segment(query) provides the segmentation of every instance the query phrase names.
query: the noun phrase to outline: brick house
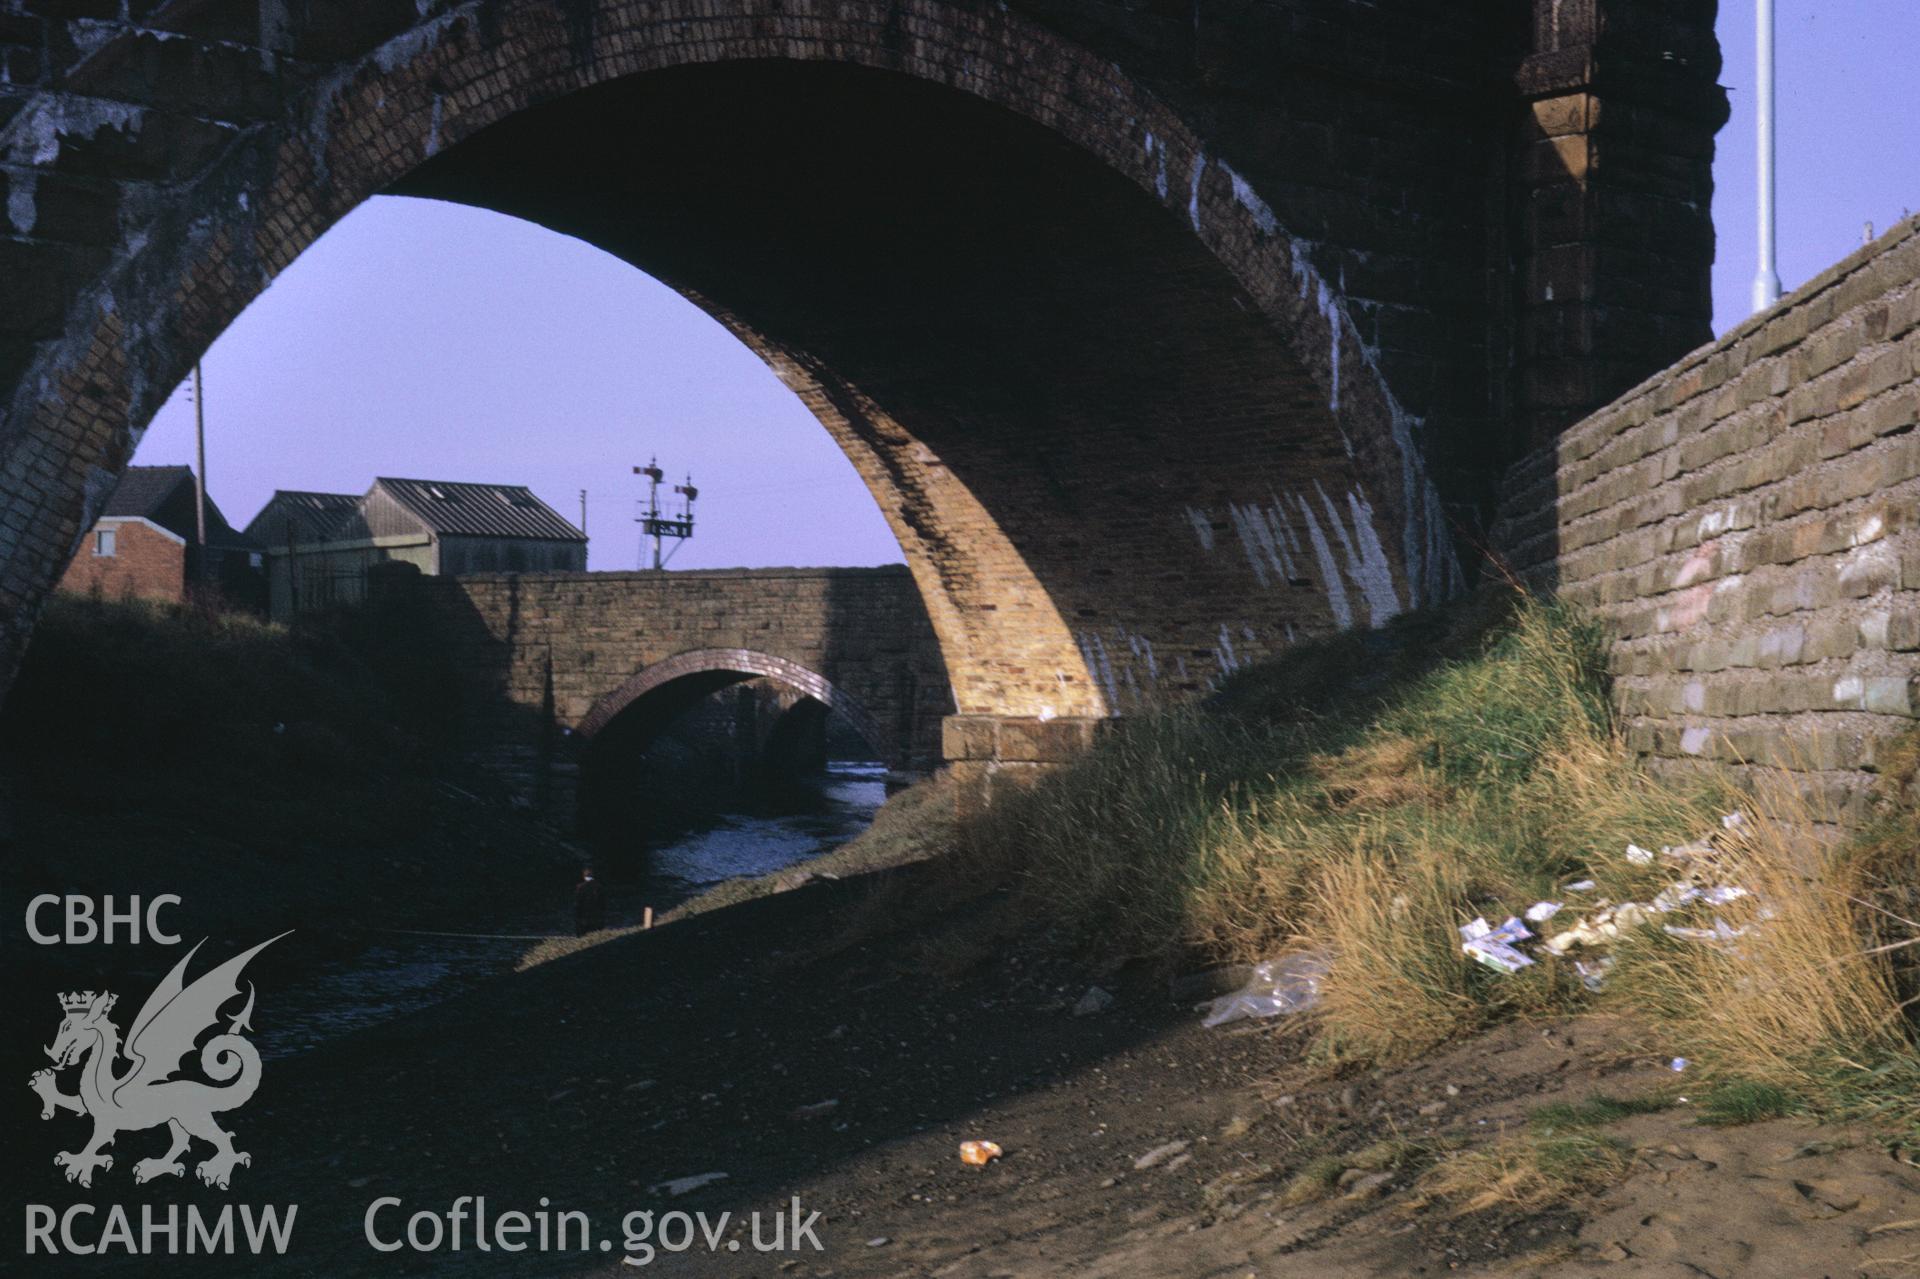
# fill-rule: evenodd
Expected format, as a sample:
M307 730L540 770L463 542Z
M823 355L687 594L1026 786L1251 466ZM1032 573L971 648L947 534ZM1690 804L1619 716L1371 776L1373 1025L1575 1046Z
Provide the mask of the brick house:
M365 600L371 578L384 571L415 571L427 575L491 572L585 571L587 537L524 486L380 478L362 495L279 490L250 522L245 532L265 549L271 617L281 620L310 609Z
M60 591L112 598L143 598L171 602L185 601L203 583L233 605L263 609L265 601L262 547L229 524L209 495L206 504L206 547L197 546L196 488L191 468L184 466L129 466L80 545L59 583Z

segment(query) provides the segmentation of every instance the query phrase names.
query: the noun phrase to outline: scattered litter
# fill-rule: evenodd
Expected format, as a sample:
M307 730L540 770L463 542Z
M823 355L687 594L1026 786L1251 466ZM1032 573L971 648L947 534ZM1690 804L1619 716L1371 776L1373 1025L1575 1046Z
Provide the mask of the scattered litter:
M1241 989L1213 1000L1202 1023L1206 1027L1215 1027L1245 1018L1266 1018L1307 1009L1318 1001L1322 981L1331 965L1323 953L1295 952L1254 966L1247 982Z
M1596 886L1596 882L1590 878L1566 885L1566 891L1573 892L1585 892L1592 891Z
M1651 864L1654 860L1655 855L1650 851L1629 842L1626 852L1627 859L1631 864L1642 865Z
M873 1248L885 1247L891 1243L891 1238L884 1236L879 1236L866 1241L866 1246Z
M1514 948L1516 943L1534 936L1518 918L1510 917L1497 929L1492 928L1482 916L1458 929L1463 940L1462 951L1477 962L1501 972L1510 974L1532 964L1534 960Z
M1587 990L1598 991L1603 988L1606 977L1616 962L1612 956L1603 956L1590 963L1583 960L1575 960L1575 969Z
M962 1162L971 1166L983 1166L1003 1156L1004 1151L996 1142L980 1140L970 1140L960 1143L959 1152Z
M1072 1009L1073 1016L1080 1017L1096 1015L1104 1012L1111 1008L1115 1002L1114 994L1096 985L1089 987Z
M1523 916L1530 923L1542 923L1551 918L1562 909L1562 904L1558 902L1542 900L1529 907Z
M1676 1073L1684 1072L1690 1064L1689 1059L1682 1057L1674 1057L1669 1064L1669 1068Z
M1746 820L1741 812L1736 811L1722 816L1721 821L1723 828L1729 830L1735 830L1743 828L1746 824Z
M1177 1140L1155 1148L1136 1158L1133 1165L1136 1172L1150 1169L1185 1152L1191 1144L1188 1140Z
M839 1105L838 1099L829 1099L818 1102L799 1106L790 1112L790 1118L797 1120L804 1120L819 1117L833 1112Z
M1732 928L1716 916L1712 928L1704 928L1663 925L1663 932L1680 939L1710 943L1726 943L1746 934L1750 930L1746 927Z
M670 1197L678 1197L702 1188L728 1179L728 1174L724 1172L710 1172L654 1184L648 1188L648 1195L657 1195L664 1193Z

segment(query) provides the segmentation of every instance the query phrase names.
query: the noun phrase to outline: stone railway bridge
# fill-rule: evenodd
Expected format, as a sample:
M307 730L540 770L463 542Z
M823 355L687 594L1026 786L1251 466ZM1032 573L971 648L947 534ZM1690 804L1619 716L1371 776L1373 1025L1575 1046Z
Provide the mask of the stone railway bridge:
M1108 717L1202 690L1238 665L1304 636L1381 623L1460 588L1512 474L1506 524L1551 579L1564 532L1608 605L1681 589L1634 519L1677 521L1706 501L1689 440L1600 445L1573 470L1556 435L1709 339L1713 135L1726 116L1710 0L478 0L0 0L0 683L9 678L39 606L157 407L217 335L302 250L370 195L395 192L472 202L584 238L681 290L763 356L843 448L892 526L937 636L955 706L941 748L970 786L1072 749ZM1653 559L1592 570L1597 520ZM1760 395L1770 405L1828 368L1791 355ZM1619 491L1641 481L1677 485L1643 510ZM1692 607L1656 619L1683 629L1711 624ZM1683 688L1657 715L1700 715ZM1708 430L1702 409L1659 429ZM1657 395L1637 414L1680 411Z
M776 685L791 717L813 702L840 716L892 768L919 771L939 766L942 724L954 707L941 649L910 573L899 566L867 569L786 569L472 575L411 579L429 618L422 639L443 647L466 687L474 713L473 752L526 796L566 808L573 780L599 756L618 782L619 766L702 700L724 688L755 679Z

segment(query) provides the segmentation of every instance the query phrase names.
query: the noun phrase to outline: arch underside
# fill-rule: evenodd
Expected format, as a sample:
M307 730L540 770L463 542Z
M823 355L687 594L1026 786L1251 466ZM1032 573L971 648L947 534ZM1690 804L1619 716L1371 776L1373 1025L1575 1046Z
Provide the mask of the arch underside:
M1250 657L1316 632L1381 622L1445 584L1447 555L1435 539L1432 494L1400 414L1331 292L1252 190L1164 108L1107 64L1007 14L918 6L940 20L902 43L845 6L843 39L827 19L755 12L752 28L719 35L700 13L601 4L583 39L531 2L451 11L321 86L279 131L248 140L198 194L203 214L189 226L159 224L38 379L51 395L15 401L33 438L6 458L8 486L52 457L73 481L37 509L69 549L159 398L264 282L337 218L379 189L456 199L528 218L596 243L686 292L768 359L846 450L890 521L929 606L961 714L1048 718L1110 715L1204 689ZM58 554L29 570L56 576Z
M754 679L767 679L799 697L817 702L852 727L880 756L895 766L905 763L910 745L882 732L871 713L856 698L815 671L776 655L737 649L688 651L649 665L600 698L574 730L591 747L606 734L618 732L629 749L644 749L645 743L717 691Z
M1407 605L1391 498L1340 430L1324 390L1198 237L1126 179L1030 121L940 88L871 70L770 62L682 69L604 86L516 117L428 160L393 189L500 209L594 243L691 295L773 363L853 458L937 602L936 619L972 660L948 660L962 712L1108 714L1199 689L1251 656L1328 629L1378 623Z

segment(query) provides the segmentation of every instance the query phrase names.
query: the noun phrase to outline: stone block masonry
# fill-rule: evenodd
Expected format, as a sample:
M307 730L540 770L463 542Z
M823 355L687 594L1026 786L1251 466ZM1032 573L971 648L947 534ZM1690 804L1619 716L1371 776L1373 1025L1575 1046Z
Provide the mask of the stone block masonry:
M469 692L474 755L531 796L551 782L552 769L570 767L586 742L624 726L643 742L702 697L729 684L764 677L840 711L890 765L925 770L940 763L941 722L954 708L939 644L909 572L897 566L868 569L782 569L599 573L488 574L413 579L433 621L421 641L446 647Z
M1906 221L1757 316L1582 421L1511 471L1498 543L1519 572L1598 612L1611 630L1616 697L1630 745L1662 765L1787 768L1835 819L1859 817L1883 747L1920 716L1920 359L1920 220Z

